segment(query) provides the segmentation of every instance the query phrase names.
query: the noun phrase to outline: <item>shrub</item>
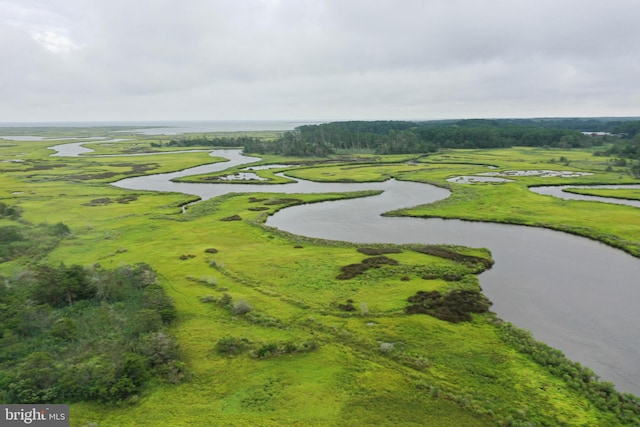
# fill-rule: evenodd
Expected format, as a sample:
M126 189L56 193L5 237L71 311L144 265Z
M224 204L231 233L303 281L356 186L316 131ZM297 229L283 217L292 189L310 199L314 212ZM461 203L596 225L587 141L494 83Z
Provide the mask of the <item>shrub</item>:
M362 273L368 269L368 267L362 264L351 264L341 267L341 273L335 279L345 280L350 279Z
M213 277L208 277L204 276L198 281L210 287L216 287L217 285L217 278Z
M276 356L280 354L280 351L277 344L273 343L268 343L263 345L253 352L251 356L258 358L267 358Z
M237 355L245 351L249 347L250 343L249 339L243 338L239 338L228 336L219 339L216 344L215 348L216 352L223 355L232 356Z
M283 328L281 321L276 318L269 316L256 312L250 312L245 315L246 319L252 323L267 327L279 328Z
M490 268L493 264L492 260L476 256L461 254L445 247L434 245L414 245L410 248L415 251L421 253L439 257L468 265L472 267L478 265L482 266L483 269Z
M220 299L218 300L218 304L223 307L230 307L232 302L232 298L229 294L225 293L224 293Z
M71 232L68 226L63 223L60 222L52 226L52 231L55 236L62 237L69 235Z
M453 290L443 295L437 291L418 291L415 295L408 298L408 302L413 303L405 308L405 312L409 314L421 313L430 315L439 319L455 323L472 320L470 313L482 313L488 311L491 303L483 294L477 291L463 290Z
M152 332L142 337L138 344L140 353L145 356L148 364L152 367L156 367L178 359L179 355L179 346L170 336L163 332L159 331L160 332Z
M67 266L62 264L57 268L46 266L41 266L36 269L36 284L31 293L34 300L41 304L49 304L54 307L60 307L71 305L76 301L92 298L96 295L96 288L89 278L88 271L79 265Z
M397 265L400 263L395 260L382 255L383 256L378 256L367 258L358 264L351 264L341 267L341 273L335 278L342 280L350 279L372 268L378 268L383 265Z
M265 202L264 204L267 205L271 205L290 204L300 204L304 202L300 199L292 198L281 198L279 199L273 199Z
M251 357L262 359L280 356L280 355L287 354L304 353L316 350L319 346L315 340L310 340L300 343L290 342L286 342L282 344L274 343L267 343L262 345L251 353Z
M319 346L319 344L314 340L310 340L303 342L301 346L298 347L298 351L308 352L316 350Z
M376 268L382 265L398 265L399 263L398 261L387 257L383 255L379 256L364 259L361 263L372 268Z
M337 308L343 311L352 312L356 311L356 309L354 305L353 306L353 301L350 299L343 304L339 304Z
M145 308L149 308L158 312L161 318L164 323L171 323L177 316L177 310L173 304L173 300L165 294L163 290L160 286L154 285L146 288L143 294Z
M357 251L366 255L372 256L377 255L381 255L395 253L400 253L403 251L399 248L393 247L361 247L357 249Z
M21 215L21 208L16 206L9 206L4 203L0 202L0 218L8 218L14 220L18 219Z
M252 307L247 301L243 300L240 300L232 304L231 311L232 313L238 315L242 315L250 312L254 309Z

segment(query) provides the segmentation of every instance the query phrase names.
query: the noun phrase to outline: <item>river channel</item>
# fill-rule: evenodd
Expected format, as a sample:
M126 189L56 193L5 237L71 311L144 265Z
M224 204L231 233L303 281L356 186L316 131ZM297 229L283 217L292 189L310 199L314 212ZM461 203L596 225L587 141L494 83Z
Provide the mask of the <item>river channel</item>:
M228 162L205 165L178 172L124 179L113 184L118 187L139 190L172 191L195 195L207 199L231 192L319 193L364 190L383 190L383 194L362 198L302 205L283 209L268 219L267 225L300 235L327 239L366 243L442 243L489 248L495 261L494 267L479 276L485 294L494 304L491 309L502 318L532 332L535 338L563 351L569 358L589 367L604 380L614 383L619 391L640 395L640 289L640 260L621 251L585 238L540 228L454 220L387 217L379 215L386 211L429 203L448 197L449 191L429 185L391 180L380 183L319 183L295 179L297 183L272 185L246 184L200 184L171 182L174 178L222 170L259 159L241 155L238 150L215 150L211 155L229 158Z

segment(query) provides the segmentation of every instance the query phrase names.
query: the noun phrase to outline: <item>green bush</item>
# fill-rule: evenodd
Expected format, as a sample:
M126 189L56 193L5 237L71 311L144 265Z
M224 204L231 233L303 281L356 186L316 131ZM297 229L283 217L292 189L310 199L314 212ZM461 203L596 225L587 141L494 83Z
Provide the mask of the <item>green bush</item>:
M144 302L144 307L156 311L160 316L164 323L171 323L177 316L177 311L173 303L172 299L165 294L163 289L157 285L149 286L145 289L143 294Z
M243 300L239 300L239 301L234 302L231 308L231 312L234 314L238 315L242 315L250 312L254 309L252 307L247 301Z
M10 206L2 202L0 202L0 218L7 218L13 220L17 220L21 215L22 211L20 207L12 206Z
M247 350L250 344L249 340L245 338L239 338L228 336L219 339L216 344L215 348L216 352L223 355L232 356L237 355Z
M36 276L36 284L32 291L32 296L35 301L41 304L48 304L54 307L62 307L66 305L71 305L76 301L93 298L96 294L96 288L90 278L87 270L80 266L76 265L68 267L63 264L56 268L44 265L37 268L35 272Z
M0 202L0 218L4 218L15 221L20 220L19 225L8 225L0 227L0 263L15 259L24 256L28 256L30 263L45 255L57 245L59 241L70 234L69 228L64 223L59 223L52 225L45 223L35 226L20 219L20 209L7 206Z

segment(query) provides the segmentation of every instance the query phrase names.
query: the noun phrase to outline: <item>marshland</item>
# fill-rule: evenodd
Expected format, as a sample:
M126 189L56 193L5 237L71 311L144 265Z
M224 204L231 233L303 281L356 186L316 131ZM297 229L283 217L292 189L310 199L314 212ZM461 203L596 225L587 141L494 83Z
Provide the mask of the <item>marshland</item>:
M306 125L294 131L160 135L128 128L38 129L1 129L0 157L2 254L2 315L0 396L4 402L28 401L71 402L73 425L143 425L200 423L239 425L637 425L639 414L638 317L633 303L639 292L633 279L640 271L640 214L637 207L591 200L570 200L534 193L536 186L577 185L570 191L626 200L637 198L636 161L621 149L637 143L637 136L595 138L568 131L549 131L532 123L495 130L491 123L423 126L396 122ZM53 138L75 137L88 151L55 156ZM506 173L509 182L481 182L487 172ZM583 188L594 185L619 185L621 189ZM512 173L508 171L550 171L560 174ZM223 182L226 176L248 177L233 183ZM480 178L472 183L456 181L460 176Z

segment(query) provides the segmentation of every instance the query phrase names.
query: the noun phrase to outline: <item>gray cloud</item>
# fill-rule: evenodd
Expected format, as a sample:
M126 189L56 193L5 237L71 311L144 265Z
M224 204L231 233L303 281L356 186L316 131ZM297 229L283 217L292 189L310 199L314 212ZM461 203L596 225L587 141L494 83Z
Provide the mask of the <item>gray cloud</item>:
M640 69L640 4L633 0L594 1L508 0L405 0L401 1L361 0L247 0L243 1L107 0L0 1L0 54L4 60L0 72L0 121L63 120L262 119L288 118L302 119L413 118L471 117L639 115L640 88L636 82Z

